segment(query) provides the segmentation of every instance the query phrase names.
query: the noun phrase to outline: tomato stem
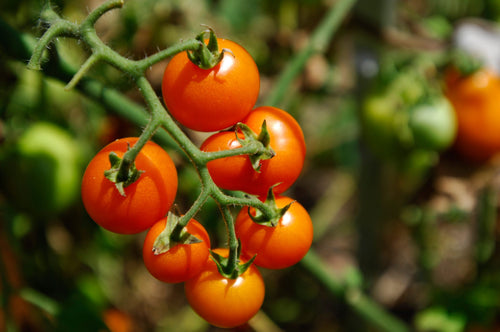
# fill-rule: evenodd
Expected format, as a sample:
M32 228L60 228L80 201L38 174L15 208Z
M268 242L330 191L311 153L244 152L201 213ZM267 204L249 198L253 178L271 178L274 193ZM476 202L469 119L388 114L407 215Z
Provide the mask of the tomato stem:
M268 192L268 194L264 203L265 206L268 207L271 212L267 211L266 210L267 214L261 210L257 210L255 214L252 214L248 208L248 213L253 222L266 226L271 227L276 227L282 218L294 202L293 201L285 206L281 208L277 207L275 196L273 191L273 187L271 187Z
M201 162L205 164L212 160L241 155L248 155L253 167L258 172L261 164L261 160L271 159L275 154L272 148L269 144L270 140L265 120L262 125L260 133L258 135L250 128L246 125L242 123L238 123L235 127L235 134L236 138L241 145L241 147L233 149L228 149L216 151L207 151L203 153ZM243 134L244 138L239 137Z
M195 50L200 47L198 40L194 39L189 39L171 46L165 49L145 58L141 60L136 61L137 67L143 72L149 68L153 65L159 62L176 54L180 53L184 51Z
M69 90L75 87L81 79L91 68L93 66L100 60L101 60L101 57L99 53L95 53L90 56L80 68L70 81L65 87L66 90Z
M205 203L209 196L207 190L202 190L197 198L185 214L180 217L176 226L172 231L171 238L172 240L176 241L180 240L183 229L202 207Z
M120 8L124 5L124 0L110 0L112 1L107 1L102 4L92 11L81 24L81 26L86 28L91 29L98 19L104 15L107 12L113 9Z
M185 227L187 224L183 226L179 225L180 219L183 217L179 217L173 213L169 212L164 230L158 235L153 244L153 254L158 255L166 252L174 247L179 244L191 244L200 243L202 240L191 234L187 232ZM190 218L186 219L189 223ZM178 229L179 229L178 234L176 234Z
M235 230L234 223L234 219L228 207L226 206L222 206L221 209L224 221L225 221L228 233L228 244L229 250L228 263L226 271L228 273L234 278L235 277L235 272L237 268L239 260L239 245Z

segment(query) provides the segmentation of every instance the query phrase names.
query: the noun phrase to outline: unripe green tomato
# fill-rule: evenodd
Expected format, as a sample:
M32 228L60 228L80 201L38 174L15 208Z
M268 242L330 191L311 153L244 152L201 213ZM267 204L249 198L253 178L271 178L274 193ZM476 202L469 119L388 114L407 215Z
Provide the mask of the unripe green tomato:
M412 133L415 146L426 150L441 151L449 147L453 144L456 135L457 127L457 120L452 106L446 98L442 97L425 104L419 105L410 111L409 126Z
M372 95L367 98L364 103L361 110L361 118L363 134L366 142L371 150L380 157L385 158L393 158L398 156L401 152L402 146L401 137L408 131L405 123L407 120L407 115L395 105L391 99L383 95Z
M1 175L3 191L8 201L20 209L35 215L47 215L59 213L73 203L78 196L81 173L81 150L78 144L67 131L51 123L38 122L31 125L19 138L8 151L1 162Z

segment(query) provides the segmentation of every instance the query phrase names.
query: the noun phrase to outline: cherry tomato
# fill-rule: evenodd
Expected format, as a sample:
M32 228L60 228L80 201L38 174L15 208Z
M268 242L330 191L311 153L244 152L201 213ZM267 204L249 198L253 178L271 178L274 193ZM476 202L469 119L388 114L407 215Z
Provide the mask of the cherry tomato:
M135 330L134 326L134 322L131 316L127 313L123 311L112 308L108 308L103 313L103 320L106 326L110 332L131 332Z
M460 76L454 69L446 73L445 81L446 85L446 94L453 106L457 117L458 125L457 137L455 142L456 150L462 155L472 161L485 161L500 151L500 107L498 101L498 97L500 94L500 79L497 74L486 69L483 69L466 76Z
M453 108L450 102L444 96L436 98L425 103L417 105L410 110L408 125L412 135L413 142L416 148L437 151L445 150L451 146L456 136L456 131L457 123Z
M117 140L109 144L96 154L87 167L83 177L81 190L83 203L88 213L93 220L102 227L112 232L124 234L133 234L141 232L149 228L156 222L165 216L174 201L177 189L177 172L173 162L165 150L157 144L150 141L142 148L135 161L137 169L143 171L138 180L124 188L125 196L121 195L113 183L104 176L104 171L110 169L109 153L113 151L120 157L127 151L128 145L133 146L139 138L131 137Z
M246 155L223 158L211 161L206 165L214 181L219 187L230 190L240 190L250 194L265 196L271 186L278 185L273 189L275 193L281 193L288 189L296 180L300 174L305 160L306 148L303 134L299 125L291 115L280 109L268 106L262 106L254 109L242 122L250 127L254 132L259 133L265 119L270 136L270 146L276 154L273 158L261 161L260 171L254 170L249 159ZM234 132L220 132L208 137L201 146L201 151L216 151L237 148L241 146Z
M190 244L178 244L166 252L156 255L153 252L153 246L158 235L166 228L167 218L163 218L152 226L146 236L143 247L143 259L146 267L151 274L159 280L168 283L176 283L186 281L201 272L207 261L209 255L210 241L209 236L205 229L200 223L193 219L189 221L186 227L188 233L198 238L201 242Z
M205 132L222 130L233 125L244 118L252 109L258 97L260 86L260 78L257 66L251 56L243 47L232 41L223 39L217 39L219 50L227 49L220 63L211 69L202 69L190 61L186 52L179 53L170 60L165 70L162 83L163 98L167 108L173 117L183 125L191 129Z
M212 325L220 327L229 328L239 326L245 323L256 314L262 305L265 293L265 287L261 274L255 266L251 265L245 272L235 279L228 279L220 274L214 261L209 259L205 268L200 274L185 282L185 292L187 300L193 309L203 318ZM214 251L223 256L228 257L228 249L215 249Z
M292 203L279 222L275 227L258 224L253 221L248 214L249 208L246 207L241 210L237 216L235 225L236 235L240 239L243 253L250 257L256 256L254 263L259 266L270 269L280 269L289 267L300 261L308 251L312 243L313 235L313 227L311 219L308 213L302 205L288 197L282 196L276 198L276 204L280 208ZM255 208L250 208L250 213L255 216Z
M444 96L438 95L430 99L410 105L402 105L399 99L389 94L372 94L364 101L362 109L361 116L365 141L373 152L384 159L399 158L405 159L412 150L420 149L439 152L447 149L452 145L456 135L457 123L453 108Z

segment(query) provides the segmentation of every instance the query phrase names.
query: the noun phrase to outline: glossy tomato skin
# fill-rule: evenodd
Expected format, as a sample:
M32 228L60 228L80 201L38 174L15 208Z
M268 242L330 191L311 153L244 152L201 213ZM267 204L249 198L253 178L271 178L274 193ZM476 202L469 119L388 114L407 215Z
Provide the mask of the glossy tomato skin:
M308 251L312 243L313 237L313 227L311 219L308 213L302 205L288 197L282 196L276 198L276 204L280 208L292 203L292 204L276 226L272 227L255 223L248 214L249 208L246 207L241 210L237 216L235 225L236 235L240 239L243 253L248 257L256 256L254 264L264 268L273 269L281 269L289 267L299 262ZM250 207L250 212L254 215L256 210Z
M222 130L233 125L244 118L252 109L259 95L260 83L260 78L258 69L250 54L238 44L229 40L218 39L219 50L227 49L220 63L211 69L201 69L189 60L186 52L179 53L170 60L165 70L162 83L163 98L167 108L173 117L186 127L194 130L206 132Z
M481 69L467 76L459 76L455 70L447 71L446 80L446 95L452 104L456 113L458 126L455 146L457 151L466 158L472 161L477 162L485 161L500 151L500 105L497 98L500 94L500 78L493 72L486 69Z
M149 228L156 222L165 216L174 201L177 189L177 172L173 162L165 150L155 143L150 141L142 148L135 161L136 169L144 171L136 181L124 189L126 196L122 196L111 181L104 177L104 171L110 169L109 153L113 151L121 158L126 151L129 143L132 147L139 139L135 137L129 137L114 141L106 146L95 155L88 165L83 176L81 191L83 203L89 216L102 227L112 232L123 234L134 234L144 231Z
M210 240L208 233L200 223L193 219L189 221L186 227L188 233L198 238L201 242L190 244L179 244L164 253L156 255L153 252L153 246L158 235L166 228L167 218L163 218L152 226L146 236L143 246L143 260L146 267L151 274L159 280L168 283L177 283L186 281L201 272L205 265L209 256Z
M235 279L229 279L222 276L218 271L215 262L211 259L209 259L205 268L200 274L185 282L185 292L187 300L193 309L203 318L212 325L225 328L230 328L242 325L254 316L258 311L262 305L265 293L265 287L261 274L253 264L241 275ZM214 251L223 256L228 257L228 249L215 249Z
M273 158L261 161L261 167L259 172L254 170L248 156L236 156L218 159L208 162L207 167L214 181L219 187L229 190L240 190L250 194L265 196L271 186L278 185L273 189L275 193L282 193L294 183L301 173L305 159L306 147L302 130L296 120L288 113L278 108L267 106L262 106L254 109L242 122L247 125L256 133L260 132L263 121L266 120L267 126L270 136L270 146L276 154ZM216 151L237 148L241 146L234 132L220 132L208 137L201 146L201 151Z

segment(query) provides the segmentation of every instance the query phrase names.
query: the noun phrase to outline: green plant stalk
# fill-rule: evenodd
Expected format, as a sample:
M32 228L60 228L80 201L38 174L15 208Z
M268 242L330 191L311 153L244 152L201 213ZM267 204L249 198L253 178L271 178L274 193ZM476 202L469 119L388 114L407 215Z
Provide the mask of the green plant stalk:
M122 162L117 176L118 179L127 179L129 169L133 164L137 156L141 150L146 144L153 136L155 132L160 126L160 122L153 117L152 116L147 126L143 130L139 138L136 143L125 152L122 158Z
M356 274L347 274L345 279L335 276L332 271L328 270L326 266L321 260L319 256L311 249L301 261L301 264L312 274L334 295L342 299L358 314L363 317L366 321L371 323L379 328L383 331L392 332L409 332L410 330L405 324L392 315L387 312L377 303L364 294L357 284L360 283L352 277Z
M270 93L265 100L265 104L279 106L283 101L284 97L295 78L301 73L309 58L314 54L324 52L328 44L342 22L356 2L356 0L340 0L334 2L324 18L313 33L308 43L300 52L295 55L282 72Z
M392 332L409 332L410 330L405 324L386 311L377 303L370 298L359 289L351 289L346 292L345 301L361 316L367 321L372 323L383 331Z
M145 58L141 60L137 60L136 64L139 70L143 72L153 65L176 54L189 50L196 51L200 46L199 40L193 39L187 39L189 40L182 41L165 49L160 51Z
M217 159L233 156L244 155L249 154L262 153L266 150L264 146L255 142L257 144L249 144L238 148L227 150L212 151L203 153L203 156L200 156L201 160L199 161L205 164L210 161Z
M107 12L113 9L120 8L124 5L124 0L112 0L110 1L106 1L91 12L89 14L81 24L82 29L87 29L91 30L98 19Z
M180 241L182 230L203 206L206 202L209 196L209 191L202 187L202 189L196 200L191 205L187 212L179 218L177 226L173 230L171 235L171 239L176 242Z
M230 274L237 275L233 272L238 270L237 269L239 262L238 256L239 252L239 243L236 234L235 230L234 219L228 206L226 205L221 205L220 208L224 220L226 225L228 236L228 245L229 251L228 260L228 264L225 272Z
M78 71L72 78L65 87L66 90L70 90L74 88L75 86L82 78L90 68L94 66L97 62L101 60L101 57L97 54L92 54L84 63L80 68Z
M148 107L151 113L151 121L160 124L169 134L172 138L185 153L192 162L198 167L200 157L196 157L201 153L194 143L191 141L177 125L162 105L154 90L145 76L140 76L136 81L137 86L141 92Z
M75 37L78 35L78 28L76 25L66 21L59 20L46 31L35 45L32 51L32 56L31 54L30 60L27 66L28 69L41 70L41 64L44 52L49 44L55 39L60 36L64 36Z

